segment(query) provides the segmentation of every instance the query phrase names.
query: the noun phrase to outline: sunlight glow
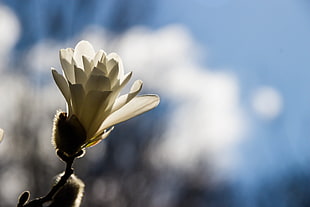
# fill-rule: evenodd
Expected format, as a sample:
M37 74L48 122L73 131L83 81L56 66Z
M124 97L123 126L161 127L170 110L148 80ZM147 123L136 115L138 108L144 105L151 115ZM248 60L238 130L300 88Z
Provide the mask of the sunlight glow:
M254 92L254 94L252 100L252 105L253 109L259 117L270 120L276 118L281 113L283 105L283 100L281 94L274 88L268 86L264 86L259 88Z

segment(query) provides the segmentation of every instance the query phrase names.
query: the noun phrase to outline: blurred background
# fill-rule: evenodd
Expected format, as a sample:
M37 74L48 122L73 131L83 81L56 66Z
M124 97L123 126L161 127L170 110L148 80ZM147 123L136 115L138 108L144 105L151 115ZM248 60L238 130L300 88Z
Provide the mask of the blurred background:
M136 79L142 79L144 83L143 93L155 93L161 96L161 105L152 111L116 126L109 138L92 148L88 149L84 158L77 160L75 167L77 175L87 184L82 206L103 207L214 207L297 207L310 206L310 94L308 90L310 86L310 2L305 0L248 1L244 0L169 0L66 0L41 1L35 0L1 0L0 5L0 125L5 131L5 139L0 145L0 207L16 206L18 195L25 190L30 190L32 198L44 195L48 192L54 176L64 170L64 165L56 156L50 141L53 117L57 109L65 109L65 101L52 79L50 68L54 67L61 71L58 54L59 49L75 46L78 41L84 39L91 42L96 50L103 49L107 52L117 52L123 60L126 72L134 71L131 83Z

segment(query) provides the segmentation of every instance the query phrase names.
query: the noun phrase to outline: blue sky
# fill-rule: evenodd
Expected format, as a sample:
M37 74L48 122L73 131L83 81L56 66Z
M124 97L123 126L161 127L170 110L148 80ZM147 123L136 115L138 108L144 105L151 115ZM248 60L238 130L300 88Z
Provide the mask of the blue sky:
M228 0L216 1L203 1L195 0L193 1L160 1L160 7L154 21L156 26L175 22L185 24L205 52L205 64L214 70L230 70L237 75L241 85L242 102L247 109L254 123L253 131L248 135L249 141L243 147L246 164L253 165L257 175L261 171L276 171L295 164L304 165L309 158L308 148L309 144L309 132L308 128L310 96L306 89L310 87L310 63L309 59L310 51L310 24L309 3L302 1L285 0L281 1L276 0L272 1L248 1L242 0L232 1ZM276 119L269 121L262 120L251 111L250 101L253 90L260 85L268 85L274 87L280 92L283 99L283 111ZM281 167L281 161L286 167Z
M247 85L259 82L268 84L283 85L283 83L297 78L302 81L309 66L308 56L310 43L308 39L310 33L309 14L307 10L307 5L305 1L294 1L290 0L280 1L231 1L227 0L217 6L210 6L212 1L202 1L196 0L191 2L183 1L181 5L174 1L162 1L160 12L158 12L155 22L159 25L170 23L179 22L185 24L190 30L196 39L207 51L206 64L216 68L227 67L231 68L241 77L243 82Z

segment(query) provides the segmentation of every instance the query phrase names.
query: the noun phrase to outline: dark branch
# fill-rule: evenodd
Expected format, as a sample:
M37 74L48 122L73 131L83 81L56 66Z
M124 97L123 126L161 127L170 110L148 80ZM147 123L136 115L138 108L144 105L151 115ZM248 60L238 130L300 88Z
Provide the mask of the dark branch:
M39 198L37 198L25 204L20 204L20 203L16 206L21 207L42 207L44 203L45 203L52 200L55 194L65 185L67 181L73 173L72 165L74 161L75 157L65 157L67 158L63 159L66 163L66 169L64 174L59 181L55 184L47 195L43 197Z

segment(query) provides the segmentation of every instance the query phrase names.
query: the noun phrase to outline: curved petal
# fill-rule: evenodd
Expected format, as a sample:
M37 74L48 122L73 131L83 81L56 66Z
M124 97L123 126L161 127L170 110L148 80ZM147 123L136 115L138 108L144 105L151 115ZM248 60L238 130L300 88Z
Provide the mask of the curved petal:
M73 111L74 114L79 117L79 115L81 112L81 111L83 104L85 96L85 92L83 87L82 84L73 84L69 83L69 87L71 94L71 103ZM70 113L69 116L71 115Z
M118 79L122 80L124 77L124 73L125 75L123 64L121 59L118 64L119 69L118 78Z
M106 75L108 74L108 72L106 64L102 62L98 62L96 66L96 68L100 70L101 71Z
M109 53L106 57L107 62L106 63L109 68L110 68L114 67L115 63L116 65L120 59L119 55L117 53L111 52L113 53Z
M89 59L93 59L95 55L95 52L93 46L87 41L83 40L79 42L78 43L75 48L74 51L73 57L76 63L79 68L83 68L83 61L82 56L84 56L88 58Z
M71 63L73 57L74 51L72 48L67 48L65 49L60 49L59 53L60 57L61 60L65 60L70 63Z
M65 49L61 49L59 52L60 60L62 68L63 68L64 74L68 80L72 83L75 83L74 68L73 56L74 50L72 48L69 48Z
M156 95L146 95L142 96L136 97L129 102L121 108L113 113L108 117L104 121L100 127L100 130L104 130L114 125L132 118L150 110L154 108L159 104L160 100L158 96Z
M106 56L106 54L103 50L99 50L96 54L93 60L93 64L92 67L96 67L99 61Z
M105 91L110 91L111 89L111 84L109 78L106 77L102 75L97 75L91 74L85 85L85 89L87 92L92 90Z
M111 127L108 131L105 130L101 133L96 134L95 137L94 137L88 141L86 145L84 146L86 147L90 147L94 146L99 143L104 139L108 137L111 132L114 128L115 127Z
M117 63L111 70L108 75L109 78L111 82L111 86L114 87L118 81L118 80L117 76L118 78L119 68Z
M119 109L130 101L141 91L143 83L141 80L136 80L138 81L135 81L131 88L129 93L121 96L118 98L116 100L112 108L112 113L117 110Z
M84 68L83 66L86 76L87 76L89 75L93 67L93 66L90 60L88 60L88 58L84 56L82 56L83 64Z
M87 131L87 135L88 137L92 137L99 127L101 123L101 122L97 123L97 117L101 115L100 112L101 108L105 108L104 106L106 105L110 91L90 91L86 96L82 108L82 110L79 117L81 122L86 130Z
M70 103L71 96L68 83L67 82L65 78L61 75L53 68L52 69L52 73L54 80L56 83L56 84L60 90L64 97L67 103Z
M106 64L107 66L109 74L110 72L116 64L117 66L118 64L119 71L118 75L118 79L122 79L124 75L124 71L122 61L120 57L115 53L111 53L107 55L107 62Z
M87 80L87 76L84 71L84 70L81 69L75 66L74 67L74 71L76 83L85 85L85 84Z
M131 78L132 74L132 72L128 72L130 73L127 73L124 77L120 79L121 83L121 86L123 86L127 84Z
M117 86L114 86L114 88L112 88L113 94L110 96L109 101L107 108L108 109L110 110L112 107L116 99L119 95L120 92L125 86L129 81L132 75L132 72L128 72L124 78L124 80L122 80L121 84Z

